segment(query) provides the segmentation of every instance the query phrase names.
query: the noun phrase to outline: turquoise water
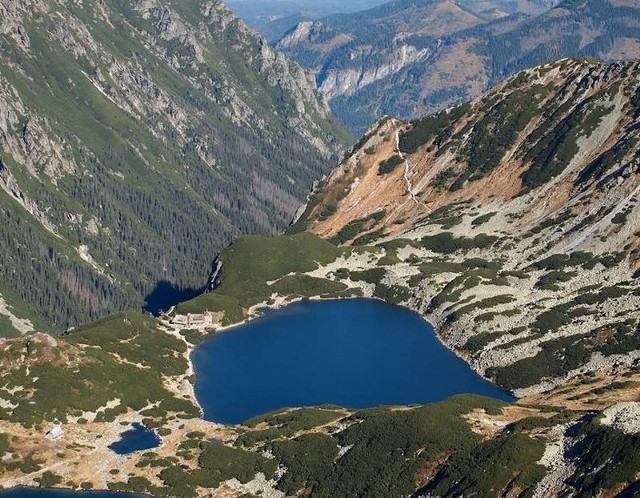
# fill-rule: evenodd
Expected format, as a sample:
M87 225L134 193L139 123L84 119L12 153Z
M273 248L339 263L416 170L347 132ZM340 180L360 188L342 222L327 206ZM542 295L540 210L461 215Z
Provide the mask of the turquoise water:
M140 423L134 423L131 429L125 431L120 434L120 440L113 443L108 447L118 455L124 455L138 451L154 448L160 445L160 440L158 436L155 432L148 429Z
M438 341L431 325L412 311L375 300L355 299L345 300L299 302L274 311L245 325L211 336L194 351L192 357L197 377L196 395L203 408L205 419L223 423L239 423L254 416L285 407L321 405L329 403L352 408L361 408L393 404L418 404L441 400L454 394L473 393L510 401L514 399L509 393L483 379Z

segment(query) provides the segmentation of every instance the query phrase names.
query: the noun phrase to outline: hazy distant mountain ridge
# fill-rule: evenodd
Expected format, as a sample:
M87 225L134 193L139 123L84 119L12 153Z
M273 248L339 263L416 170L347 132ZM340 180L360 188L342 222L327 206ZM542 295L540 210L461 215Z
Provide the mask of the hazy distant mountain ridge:
M238 233L273 232L282 228L313 181L329 167L345 135L333 121L309 74L274 50L233 15L221 2L121 1L79 3L61 0L47 3L1 2L0 7L0 145L1 224L5 233L0 278L0 294L28 315L62 328L122 307L138 307L157 282L166 279L181 287L199 287L214 254Z
M591 56L611 60L640 58L639 29L640 7L636 3L605 0L563 2L554 7L552 2L524 2L515 8L507 2L456 2L449 0L398 0L352 16L331 16L312 25L304 22L279 42L278 47L303 65L315 70L318 85L331 100L332 108L353 130L363 131L374 121L384 115L412 118L479 96L497 81L521 69L565 57Z
M252 27L258 30L270 41L275 42L294 26L300 22L321 18L336 12L347 13L359 11L382 3L386 0L351 0L347 2L340 0L324 0L320 2L316 0L227 0L227 4L235 13Z

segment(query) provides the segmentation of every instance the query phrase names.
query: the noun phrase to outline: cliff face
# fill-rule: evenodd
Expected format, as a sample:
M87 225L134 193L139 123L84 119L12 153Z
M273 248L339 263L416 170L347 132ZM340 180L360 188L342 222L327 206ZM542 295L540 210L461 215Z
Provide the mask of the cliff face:
M2 203L0 222L7 237L2 243L0 294L38 322L63 328L122 307L138 307L157 282L167 280L182 288L200 286L212 258L235 234L251 232L271 233L282 228L309 187L331 164L347 135L332 121L325 101L308 73L268 46L264 40L244 26L220 1L103 1L82 4L63 0L45 3L9 1L0 2L0 180Z
M637 3L606 0L584 2L569 0L554 6L554 2L462 2L425 0L408 2L398 1L352 16L332 16L314 23L301 23L278 43L278 47L301 64L314 70L319 87L330 100L337 115L354 130L361 133L375 120L385 115L408 119L436 111L480 95L499 80L522 69L561 58L591 56L609 60L632 59L640 56L637 21L639 15Z
M396 288L401 299L439 324L443 340L463 354L480 371L525 394L531 386L575 377L582 369L599 370L620 363L632 365L639 357L640 253L640 159L637 155L640 64L631 63L609 65L586 61L565 60L519 73L474 102L410 123L389 119L372 128L350 157L318 185L297 225L339 244L373 244L385 250L380 284Z

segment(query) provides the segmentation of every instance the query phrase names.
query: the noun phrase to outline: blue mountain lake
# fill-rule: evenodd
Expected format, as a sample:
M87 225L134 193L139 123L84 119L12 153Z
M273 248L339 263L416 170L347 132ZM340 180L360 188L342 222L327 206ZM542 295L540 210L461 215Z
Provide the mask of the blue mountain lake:
M192 354L196 375L196 395L203 408L205 419L222 423L239 423L252 417L281 408L333 404L353 408L398 404L419 404L441 400L449 396L462 393L473 393L508 401L515 400L510 394L477 375L468 365L440 343L431 325L414 312L376 300L353 299L324 301L302 301L271 312L249 323L209 337Z
M156 433L148 429L140 423L134 423L131 429L125 431L120 434L120 440L113 443L108 447L118 455L124 455L138 451L144 450L157 447L160 443L160 439Z

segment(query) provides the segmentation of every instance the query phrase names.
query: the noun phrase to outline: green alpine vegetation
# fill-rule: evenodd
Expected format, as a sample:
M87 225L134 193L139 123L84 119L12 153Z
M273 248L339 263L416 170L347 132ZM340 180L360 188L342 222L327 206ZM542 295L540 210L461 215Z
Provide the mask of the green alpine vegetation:
M160 466L158 475L162 482L162 486L153 485L147 478L134 476L125 481L110 483L109 489L115 491L142 493L149 493L153 496L189 498L198 496L196 492L197 488L215 489L224 481L234 478L243 483L251 481L258 472L272 478L277 468L275 461L254 453L228 447L205 441L196 442L199 452L196 469L190 471L174 465L169 460L166 465Z
M97 412L96 421L109 421L131 409L141 410L151 404L149 425L157 424L152 419L165 420L168 415L190 418L199 416L199 409L190 401L176 397L163 386L163 376L183 377L187 369L186 344L160 330L156 320L133 312L117 314L77 329L57 339L44 335L13 339L4 345L0 359L3 369L2 379L3 387L2 396L5 401L0 409L2 420L18 422L28 427L56 420L63 422L69 421L69 417L75 417L79 423L87 422L82 412ZM28 393L24 391L25 379L29 379ZM119 400L113 407L108 405L115 400Z
M346 428L333 434L314 431L293 438L289 432L272 433L273 441L262 441L258 447L268 449L280 463L289 469L277 486L288 495L302 494L306 496L330 497L337 496L409 496L415 491L420 469L443 453L472 452L481 440L464 420L464 416L476 408L491 413L499 413L503 403L486 398L464 395L422 407L401 409L380 408L358 411L340 421ZM329 408L317 410L315 423L321 425L340 414ZM270 416L263 420L275 426L298 412L294 411ZM529 456L523 456L521 460L497 464L512 470L523 461L528 461ZM238 439L241 444L257 442L252 431ZM313 412L307 410L304 417L311 422Z
M308 232L278 236L270 238L259 236L240 237L220 255L218 260L222 267L214 290L177 306L177 313L223 312L222 324L233 324L243 319L248 308L262 302L270 302L273 293L289 297L338 297L351 295L343 283L321 278L312 277L302 274L315 270L321 264L330 263L343 254L348 254L351 249L342 249Z

